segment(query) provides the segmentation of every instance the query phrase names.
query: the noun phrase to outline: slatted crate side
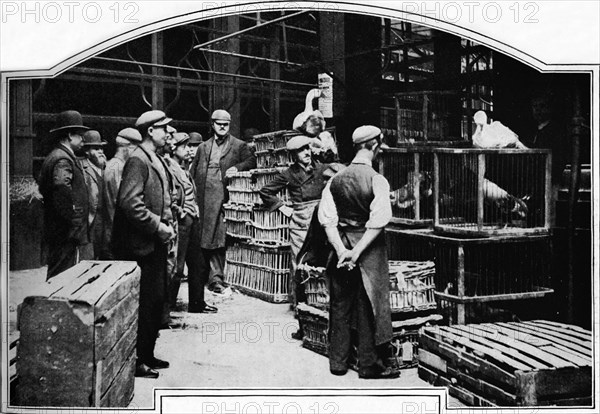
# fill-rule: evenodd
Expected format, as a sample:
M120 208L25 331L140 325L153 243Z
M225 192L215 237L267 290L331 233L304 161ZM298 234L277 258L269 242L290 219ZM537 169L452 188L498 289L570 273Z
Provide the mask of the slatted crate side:
M298 303L297 310L299 323L303 330L304 334L302 342L302 346L306 348L322 355L327 356L329 347L328 333L329 329L329 317L327 312L303 303Z
M435 310L437 306L435 298L435 287L434 283L435 265L432 261L390 261L390 304L392 312L409 312L429 310Z
M235 188L228 186L227 188L229 196L228 202L231 204L235 204L251 206L263 203L258 192L259 191L248 189L241 189Z
M229 236L245 239L250 239L252 236L252 225L251 225L253 217L251 206L233 204L232 202L224 205L225 218L226 224L226 231Z
M289 298L289 271L276 271L269 269L257 267L253 267L243 264L228 261L226 262L227 270L227 282L234 286L243 293L274 303L280 303L287 302Z
M433 154L430 148L393 148L383 152L379 159L379 171L388 181L394 196L392 207L392 218L391 223L415 227L427 227L433 224L434 201L433 196Z
M226 255L228 261L242 265L276 271L289 271L291 263L291 251L289 247L281 246L264 246L253 243L238 243L228 248Z
M386 244L388 253L388 260L426 261L433 260L434 256L434 246L432 240L426 236L432 231L412 230L405 229L403 230L387 227L385 231Z
M548 150L472 149L436 149L434 153L434 198L436 204L434 208L434 227L437 231L452 234L475 236L538 234L547 234L550 225L548 212L550 207L550 159ZM505 192L523 201L526 207L521 206L514 198L505 197Z
M290 231L289 229L290 219L278 210L271 212L264 209L254 209L254 220L253 224L254 230L253 237L255 242L260 243L286 245L284 244L289 244Z
M278 149L286 147L287 142L292 136L299 135L299 133L295 131L291 130L280 130L256 135L252 138L256 147L257 151L261 151Z
M330 297L329 296L329 279L326 277L325 268L321 267L313 267L305 264L301 264L296 267L304 287L307 306L308 305L319 309L328 310Z

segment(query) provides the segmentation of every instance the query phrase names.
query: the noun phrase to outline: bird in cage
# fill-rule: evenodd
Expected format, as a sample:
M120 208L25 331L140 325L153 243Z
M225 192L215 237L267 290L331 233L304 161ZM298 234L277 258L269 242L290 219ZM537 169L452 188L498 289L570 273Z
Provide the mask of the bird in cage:
M415 190L415 182L418 183L419 192L419 196L421 200L431 197L433 193L433 180L430 172L420 172L416 173L413 171L409 171L407 177L407 183L401 187L395 190L390 193L390 201L392 206L402 209L411 208L416 203Z
M487 114L483 111L479 111L474 114L473 119L477 126L472 138L472 140L474 147L483 148L505 148L528 149L519 139L518 135L500 122L498 121L494 121L489 124Z

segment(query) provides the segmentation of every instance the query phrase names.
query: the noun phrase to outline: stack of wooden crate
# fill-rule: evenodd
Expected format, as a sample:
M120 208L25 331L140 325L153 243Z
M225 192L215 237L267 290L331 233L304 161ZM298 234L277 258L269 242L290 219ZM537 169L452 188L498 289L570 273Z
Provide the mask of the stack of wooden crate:
M17 350L17 374L16 401L18 405L71 407L127 407L133 397L139 294L140 271L135 262L84 261L51 279L24 300L18 313L18 327L20 334Z
M291 255L289 245L289 218L278 211L271 212L264 208L258 191L292 162L285 148L287 141L299 133L285 130L256 135L253 138L256 150L257 164L258 168L247 172L239 172L230 176L228 185L229 201L224 207L227 232L232 241L226 252L226 281L244 293L274 303L287 302L289 294L290 262ZM289 197L286 189L277 196L287 204Z
M536 320L531 322L491 323L426 328L421 332L418 368L419 377L437 386L447 386L449 393L470 406L590 406L592 402L592 361L593 345L591 332L578 327L542 320Z

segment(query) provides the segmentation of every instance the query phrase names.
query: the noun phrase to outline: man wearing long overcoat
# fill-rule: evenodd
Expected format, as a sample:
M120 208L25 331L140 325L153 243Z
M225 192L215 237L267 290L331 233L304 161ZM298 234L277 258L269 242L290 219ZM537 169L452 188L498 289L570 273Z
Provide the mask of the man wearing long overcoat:
M131 154L125 165L119 190L114 220L113 237L114 256L119 259L136 261L141 270L138 327L136 376L154 378L158 377L157 369L169 367L169 363L155 357L154 352L162 317L164 307L168 300L167 253L175 236L171 206L172 190L172 181L167 167L156 153L156 149L165 145L167 136L166 127L172 119L167 117L162 111L154 110L142 114L135 123L144 140Z
M230 114L224 110L215 110L211 117L214 135L199 146L190 171L196 184L197 192L197 203L200 210L199 226L201 233L201 249L206 263L210 263L215 266L213 278L209 283L209 289L220 294L224 288L224 275L226 230L225 226L223 204L228 201L227 182L227 174L239 171L246 171L256 167L256 160L247 143L229 134Z
M69 110L59 114L56 128L50 131L52 138L57 141L57 145L44 160L38 182L40 191L44 200L44 236L48 249L48 261L47 280L72 266L85 257L80 257L80 249L89 243L87 219L88 219L88 193L86 187L83 170L76 160L75 152L81 150L83 143L83 133L90 128L82 126L82 116L78 111Z

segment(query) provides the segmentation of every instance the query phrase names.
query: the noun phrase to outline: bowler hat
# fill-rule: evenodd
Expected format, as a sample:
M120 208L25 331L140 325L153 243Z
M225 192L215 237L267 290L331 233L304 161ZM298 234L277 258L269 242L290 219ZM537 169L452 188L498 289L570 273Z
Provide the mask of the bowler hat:
M311 144L312 140L312 139L306 136L302 135L297 135L299 136L295 136L288 141L286 145L286 149L289 151L295 151L300 149Z
M138 128L145 126L161 126L168 125L172 120L172 118L167 117L163 111L157 110L152 110L143 113L136 121L135 126Z
M371 125L364 125L355 129L352 135L353 144L358 144L366 142L376 138L380 137L382 131L378 127Z
M83 125L82 116L78 111L72 110L69 110L58 113L56 127L49 132L52 134L59 132L77 129L84 130L89 130L89 128Z
M190 132L189 135L190 139L188 144L191 145L198 145L202 143L203 142L203 138L201 134L197 132Z
M218 109L213 112L211 116L211 120L216 120L230 122L231 120L231 116L226 110L220 109Z
M99 132L95 130L87 130L83 136L83 146L86 147L101 147L105 145L106 145L106 141L103 141Z
M136 129L129 127L128 128L122 129L117 135L117 137L123 138L127 140L132 143L141 142L142 142L142 137L140 133Z
M172 145L176 147L177 146L182 145L189 141L190 137L187 133L183 132L177 132L173 134L173 138L171 142Z

